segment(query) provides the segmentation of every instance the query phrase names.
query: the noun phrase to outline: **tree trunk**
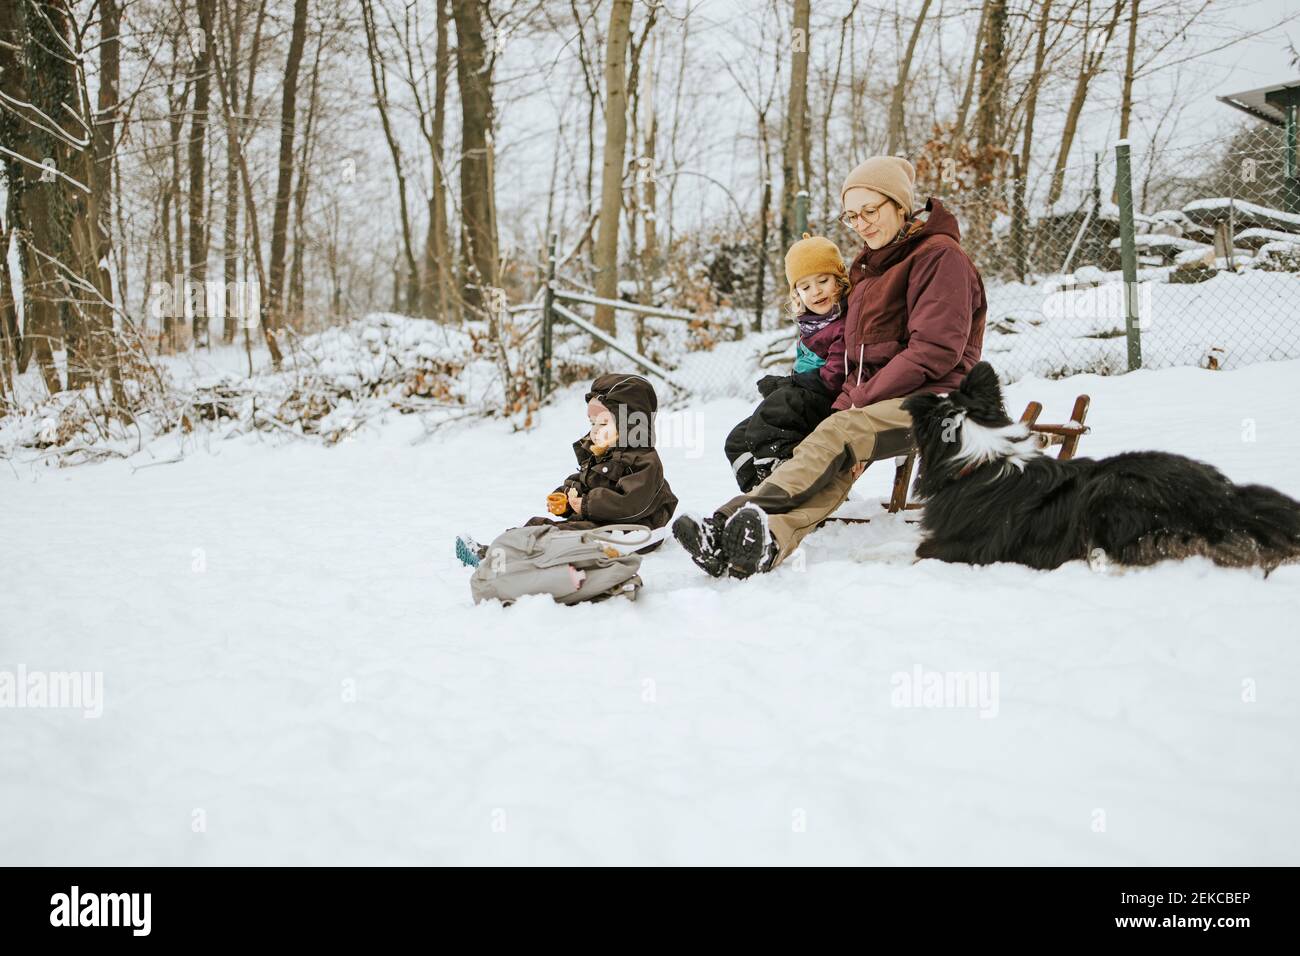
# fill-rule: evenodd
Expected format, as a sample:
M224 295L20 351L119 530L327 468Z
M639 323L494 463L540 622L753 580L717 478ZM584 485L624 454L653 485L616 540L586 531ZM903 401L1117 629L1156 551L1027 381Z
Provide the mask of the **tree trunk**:
M1000 152L998 145L1004 95L1003 80L1005 66L1006 0L986 0L982 48L980 52L979 82L974 131L977 147L969 156L974 178L972 186L985 192L983 201L972 203L963 222L963 239L971 250L983 251L991 245L992 206L990 193L999 178Z
M897 80L892 95L889 118L889 137L887 150L891 155L900 150L906 152L908 148L906 139L904 107L905 97L915 50L932 0L923 0L921 8L913 25L904 54L899 66Z
M241 138L236 137L235 145L247 225L250 235L251 256L254 264L260 304L262 291L270 288L261 253L262 241L256 199ZM228 127L234 123L233 112L239 108L226 77L233 74L237 66L233 62L223 66L219 61L215 73L220 89L225 122ZM266 7L266 0L262 0L261 7L252 45L249 79L246 89L245 114L249 112L256 73L255 66L258 56L262 20ZM282 355L265 315L267 310L263 307L260 325L273 365L279 367ZM248 328L259 316L245 316L245 343L249 343Z
M626 54L631 35L630 25L633 5L631 0L614 0L610 17L606 53L605 84L606 91L605 120L606 131L602 170L601 206L595 260L597 273L596 288L598 297L613 299L618 298L618 239L622 197L627 126L626 119L627 95ZM615 330L614 309L609 306L596 306L595 325L609 333Z
M789 246L795 230L795 209L796 197L801 188L799 164L803 156L807 131L807 86L810 4L809 0L795 0L792 32L789 45L791 66L783 139L782 160L783 187L781 201L780 245L783 250Z
M207 234L205 207L206 140L208 121L211 51L213 40L213 0L195 0L201 35L191 39L195 44L192 78L194 97L188 146L189 184L189 267L186 277L202 288L206 280ZM208 326L204 295L196 303L192 320L192 343L195 348L207 345Z
M1132 95L1138 30L1139 0L1131 0L1131 8L1125 68L1123 79L1119 139L1127 139L1129 134L1132 106Z
M95 133L95 111L78 65L84 56L83 37L76 29L70 9L63 3L22 0L18 5L16 40L21 46L25 68L13 79L22 86L15 101L6 101L5 109L14 111L20 131L14 143L22 147L21 217L30 238L24 245L24 290L32 318L24 332L24 344L31 338L48 389L56 391L60 384L49 355L61 336L65 347L68 387L94 386L99 402L106 402L98 387L106 374L119 397L112 333L111 247L104 226L112 148ZM106 97L116 100L117 43L101 50L110 74ZM96 161L103 154L104 168Z
M280 122L280 142L277 186L272 230L266 315L268 327L273 333L283 326L284 285L287 232L293 170L298 76L305 40L308 0L295 0L291 36L283 82L283 95Z
M483 311L488 302L485 290L498 287L496 210L495 206L493 144L494 115L491 70L483 36L484 0L457 0L452 4L457 36L457 74L460 91L462 128L461 142L462 154L460 175L461 223L461 260L460 295L468 308ZM496 315L488 309L487 314L491 329L496 329Z
M252 255L254 276L258 289L259 314L245 317L245 348L250 351L249 362L251 367L250 325L256 322L261 330L274 364L279 365L278 345L268 329L265 319L265 310L259 305L268 287L258 209L246 158L244 121L241 117L237 124L240 136L238 144L238 160L241 191L241 202L245 217L244 256ZM247 77L244 90L243 117L252 117L258 68L261 60L263 28L268 14L269 0L259 0L258 11L250 47ZM238 60L232 60L228 70L232 78L237 76ZM231 109L238 109L238 98L234 96L232 87ZM248 278L248 263L245 257L244 268L245 282L253 281Z
M643 189L653 181L654 173L651 146L642 146L650 131L642 128L640 110L642 103L646 103L647 122L652 122L654 89L654 48L657 35L653 31L658 9L653 6L649 10L639 40L633 34L628 72L627 95L631 104L632 152L636 172L632 189L626 194L627 230L628 241L627 258L630 263L634 261L638 301L647 302L649 277L644 251L638 248L639 232L642 216L653 231L653 212L642 205ZM645 316L636 316L636 347L638 352L645 353ZM642 54L648 41L651 45L650 63L645 70L645 81L643 86ZM643 88L648 92L643 96Z
M1026 95L1026 108L1021 152L1016 167L1016 177L1012 216L1012 242L1015 271L1021 282L1025 281L1029 268L1028 258L1026 192L1032 153L1033 137L1037 100L1043 77L1052 0L1042 0L1037 29L1033 69Z
M1139 0L1131 0L1131 8L1125 65L1122 87L1119 139L1125 142L1129 137L1132 107L1132 97L1138 29ZM1111 202L1118 202L1118 182L1116 182L1111 195Z
M644 166L641 177L641 210L644 236L643 237L641 270L642 280L642 302L649 304L652 299L653 278L659 270L657 234L657 189L656 176L658 121L654 98L656 74L658 64L654 62L657 51L657 39L653 46L645 86L648 92L644 99L646 106L645 132L643 136L644 148Z
M595 120L599 104L599 93L598 84L587 50L585 22L579 13L576 2L571 4L571 12L578 31L576 49L587 95L587 117L586 128L587 150L584 185L585 185L585 209L589 214L594 206L594 163L596 152L595 135ZM584 236L583 244L589 240ZM580 246L575 254L582 251Z
M120 74L120 44L121 8L118 0L100 0L101 20L99 89L95 125L95 167L100 177L98 187L103 199L101 204L102 228L105 235L111 234L117 184L113 177L116 142L116 122L118 106Z
M8 197L6 214L0 222L0 395L12 395L14 378L19 370L17 357L24 350L20 316L26 319L26 285L21 270L23 260L21 252L17 258L18 273L10 273L10 246L18 250L23 216L23 195L24 175L21 162L8 155L0 154L0 174ZM18 55L22 45L17 4L0 2L0 90L11 99L25 100L25 70ZM0 109L0 142L24 156L28 151L24 148L25 132L17 116L9 110Z
M116 158L116 116L119 105L121 8L118 0L100 0L101 17L100 36L100 71L97 107L94 112L94 150L90 160L93 170L93 196L96 206L91 209L97 217L93 227L97 245L93 267L96 271L101 301L95 304L96 323L95 360L98 373L107 375L114 402L124 408L127 401L121 383L117 341L113 331L113 285L108 268L113 258L111 238L117 183L114 177Z
M984 33L976 123L977 140L981 153L986 153L996 148L1004 93L1002 81L1005 67L1006 9L1006 0L987 0L986 24ZM981 179L987 177L988 170L981 168ZM985 166L989 162L986 158L980 165ZM976 181L980 186L988 183Z
M163 239L166 253L167 283L174 285L185 283L185 253L184 230L181 207L181 160L179 146L183 130L183 120L192 86L187 79L177 96L170 84L168 89L171 168L170 185L163 204L163 216L170 221L164 223ZM172 297L163 314L159 345L160 352L174 352L178 345L177 322L183 323L184 315L176 316L171 305L178 297Z
M1053 0L1042 0L1038 23L1033 71L1030 78L1026 99L1026 108L1021 155L1021 166L1022 176L1028 177L1031 159L1037 98L1041 86L1045 61L1047 36L1050 23L1050 13Z
M379 42L371 0L362 0L361 4L371 78L377 107L385 137L393 163L398 193L399 218L402 240L402 252L405 264L406 290L405 303L394 307L395 311L414 312L418 307L418 290L419 272L414 249L413 233L408 206L406 173L404 168L400 143L391 120L385 63Z
M956 155L956 148L965 138L965 127L970 105L974 95L975 84L982 51L982 45L988 14L989 1L985 0L981 7L981 13L974 40L970 64L955 122L952 139L953 145L950 149L951 154Z
M1089 51L1086 40L1091 28L1090 20L1086 19L1084 27L1085 33L1079 72L1065 122L1047 200L1049 206L1058 200L1063 190L1065 172L1072 143L1077 131L1079 118L1082 112L1090 83L1100 71L1101 61L1115 30L1122 12L1124 0L1115 0L1113 15L1107 25L1101 42L1095 50Z
M753 331L762 332L763 309L765 302L766 273L769 222L772 199L772 188L767 124L765 110L759 110L758 115L758 134L760 154L760 172L762 187L759 214L759 239L757 253L757 271L755 287Z
M322 24L312 64L310 91L299 164L299 174L294 193L294 241L289 280L289 314L296 327L301 328L305 305L305 213L311 178L310 173L316 137L316 123L319 101L320 64L325 42L325 25Z
M449 318L448 295L450 281L450 246L447 215L446 183L444 173L444 145L447 89L450 67L447 0L436 0L435 94L432 107L431 166L431 180L421 300L421 312L444 322Z
M227 110L225 120L227 143L227 154L223 243L223 277L225 285L225 313L221 340L227 344L233 344L237 330L240 299L237 295L238 283L239 242L238 225L240 204L238 170L239 139L241 135L239 118ZM229 52L227 78L230 97L238 103L238 65L243 26L243 0L234 0L234 16L223 13Z
M60 266L68 267L72 260L73 199L60 175L72 173L67 141L39 118L43 116L58 116L68 123L67 111L76 101L67 61L59 53L69 42L68 16L63 9L33 0L19 0L19 37L26 68L17 108L23 151L22 219L27 236L22 245L26 325L20 367L31 357L36 357L47 389L52 394L63 388L52 354L61 344L66 348L69 386L79 385L83 377L82 357L84 328L78 317L74 317Z

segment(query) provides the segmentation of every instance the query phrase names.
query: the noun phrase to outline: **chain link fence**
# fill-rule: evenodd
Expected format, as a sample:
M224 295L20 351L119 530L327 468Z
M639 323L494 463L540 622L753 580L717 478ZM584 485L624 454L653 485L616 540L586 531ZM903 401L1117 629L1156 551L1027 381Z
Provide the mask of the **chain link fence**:
M1135 150L1130 159L1133 282L1125 283L1121 223L1124 214L1116 153L1098 154L1094 162L1031 181L1010 176L989 187L965 187L958 176L945 180L941 164L934 188L917 191L938 196L960 221L963 245L984 277L989 305L983 354L1007 381L1027 376L1058 377L1087 372L1115 375L1131 367L1129 325L1137 332L1142 367L1196 366L1226 370L1258 362L1300 357L1300 191L1295 158L1280 129L1260 126L1221 140L1181 149ZM556 384L584 380L611 367L629 368L628 352L641 356L664 371L676 394L700 399L722 395L751 396L757 370L794 359L794 327L785 314L783 276L771 278L779 257L769 250L768 306L762 331L754 327L753 310L721 308L691 319L618 312L613 335L622 351L596 346L585 328L556 315L551 363ZM839 225L813 222L810 229L836 239L848 262L860 247ZM569 300L564 306L590 320L592 304ZM737 300L751 301L753 292L737 289ZM757 250L742 271L756 271Z
M660 401L755 395L756 369L793 358L796 338L794 323L775 320L769 308L763 327L757 329L753 311L712 303L696 312L638 304L634 290L627 290L627 299L605 300L563 276L552 281L552 296L539 302L540 321L537 338L538 392L546 395L553 387L590 381L603 372L634 369L664 384ZM614 328L595 328L596 308L602 302L614 307Z
M1115 152L1098 158L1091 168L1069 170L1062 179L1061 199L1032 201L1022 180L1013 179L994 189L964 189L940 195L961 222L965 247L983 274L990 303L983 355L1012 380L1029 374L1053 377L1083 372L1116 373L1129 369L1126 313L1133 311L1143 367L1195 366L1223 370L1262 361L1300 357L1300 185L1282 137L1246 135L1182 150L1138 151L1131 158L1134 283L1130 292L1123 275L1119 174Z

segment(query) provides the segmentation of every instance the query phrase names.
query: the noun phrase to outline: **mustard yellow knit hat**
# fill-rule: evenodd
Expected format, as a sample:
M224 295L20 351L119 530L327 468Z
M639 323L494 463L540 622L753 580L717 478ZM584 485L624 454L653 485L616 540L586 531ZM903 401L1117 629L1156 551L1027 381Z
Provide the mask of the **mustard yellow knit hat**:
M847 277L847 271L838 247L830 239L820 236L813 236L805 232L800 240L792 244L785 257L785 263L787 279L791 287L805 277L818 274L831 274Z

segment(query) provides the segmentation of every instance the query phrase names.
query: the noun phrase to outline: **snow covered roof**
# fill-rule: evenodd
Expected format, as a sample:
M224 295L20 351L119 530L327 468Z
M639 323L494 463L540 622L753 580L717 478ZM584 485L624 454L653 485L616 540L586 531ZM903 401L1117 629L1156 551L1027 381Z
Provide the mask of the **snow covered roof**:
M1264 228L1276 228L1286 231L1293 229L1300 229L1300 214L1292 213L1229 197L1215 197L1192 201L1182 208L1192 221L1211 222L1218 217L1226 215L1230 209L1238 222L1246 222Z
M1276 241L1300 246L1300 234L1286 232L1277 230L1262 228L1251 228L1242 231L1235 236L1235 241L1248 245Z
M1289 94L1293 101L1300 100L1300 80L1298 80L1216 97L1219 101L1242 111L1258 119L1276 126L1285 126L1285 116L1280 102Z
M1134 236L1134 247L1139 251L1156 250L1177 250L1182 251L1196 249L1204 250L1212 248L1203 243L1190 239L1161 234L1138 234ZM1108 243L1110 248L1118 250L1121 246L1121 240L1117 238Z

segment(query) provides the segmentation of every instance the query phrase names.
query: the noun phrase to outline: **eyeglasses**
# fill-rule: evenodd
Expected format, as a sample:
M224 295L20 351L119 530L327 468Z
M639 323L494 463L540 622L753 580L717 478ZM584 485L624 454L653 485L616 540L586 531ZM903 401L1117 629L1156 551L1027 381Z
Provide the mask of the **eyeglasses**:
M855 228L860 219L868 223L878 221L881 207L886 204L882 202L873 206L863 206L858 211L847 210L837 218L840 223L849 228Z

